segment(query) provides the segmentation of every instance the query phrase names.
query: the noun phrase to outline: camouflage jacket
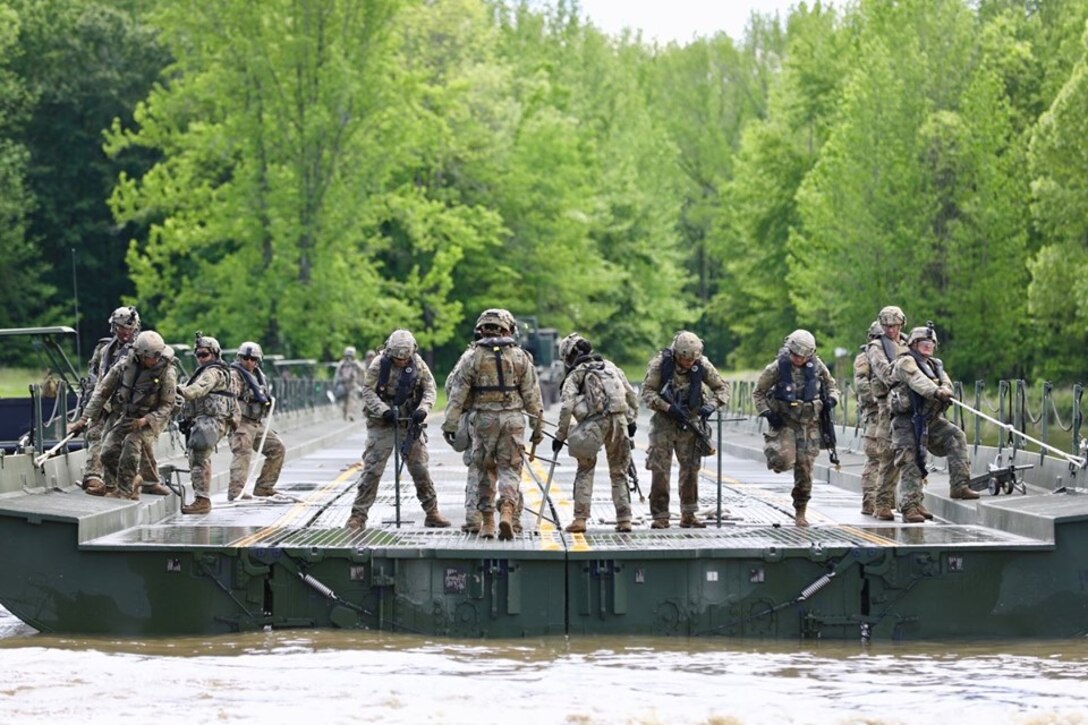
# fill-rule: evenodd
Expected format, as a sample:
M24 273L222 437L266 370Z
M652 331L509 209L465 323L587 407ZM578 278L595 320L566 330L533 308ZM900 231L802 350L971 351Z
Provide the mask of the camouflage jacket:
M235 414L235 399L231 389L231 376L228 367L218 359L197 368L185 385L178 385L177 391L185 401L181 413L182 418L192 420L199 416L209 416L221 421L231 420Z
M429 413L437 398L437 389L433 374L423 359L417 354L413 354L407 367L400 368L394 364L389 364L389 377L383 389L380 383L383 354L377 355L367 368L362 383L362 397L364 409L371 420L381 420L384 412L391 409L402 377L406 374L415 374L405 401L399 406L398 418L406 423L412 412L417 409Z
M611 375L621 383L624 389L627 409L624 418L626 423L633 423L637 418L639 401L637 393L622 371L610 361L602 358L598 360L587 360L583 362L576 362L574 368L569 371L563 382L560 400L560 409L556 437L563 440L567 438L572 417L579 422L589 414L589 408L584 403L585 394L584 383L591 364L596 362L603 363Z
M675 401L683 405L689 400L690 378L696 366L702 366L703 372L702 389L699 395L700 405L709 403L718 408L727 406L730 399L730 386L720 375L713 364L704 356L700 356L691 369L685 370L676 364L672 378L672 388ZM661 392L667 381L662 380L662 364L664 360L664 351L660 351L650 362L641 387L640 396L642 404L651 411L666 412L669 408L669 403L662 397ZM690 410L690 414L698 410Z
M892 376L892 367L897 357L908 349L904 343L904 339L901 335L898 341L894 341L884 335L871 341L866 345L866 354L869 364L872 395L879 403L885 399L894 383ZM890 357L886 349L885 344L891 352Z
M461 413L468 410L509 411L524 411L532 417L534 430L542 426L543 402L535 365L530 355L506 337L479 340L462 355L446 383L449 399L442 428L445 432L456 432Z
M174 409L177 386L176 371L173 365L173 349L166 347L160 359L154 366L146 367L132 351L119 363L114 365L96 387L83 417L93 421L102 415L108 401L112 411L121 415L123 419L146 418L154 432L161 432L168 422Z
M913 355L908 351L896 358L892 371L892 376L895 383L892 390L893 394L902 395L904 399L899 408L898 414L910 414L909 391L915 392L924 399L923 411L927 419L933 419L943 414L948 404L936 398L937 390L943 388L951 393L953 391L952 382L944 369L942 362L936 358L929 358L929 372L925 371L921 368Z
M801 396L794 402L788 402L775 397L773 392L780 379L780 370L778 358L765 367L757 381L752 397L757 413L761 414L765 411L771 410L789 420L801 423L816 423L823 406L819 394L819 388L822 387L828 397L838 400L839 392L837 385L825 363L817 356L813 356L814 376L817 383L817 393L812 400L803 400ZM790 364L793 389L801 392L805 387L805 366L798 367Z

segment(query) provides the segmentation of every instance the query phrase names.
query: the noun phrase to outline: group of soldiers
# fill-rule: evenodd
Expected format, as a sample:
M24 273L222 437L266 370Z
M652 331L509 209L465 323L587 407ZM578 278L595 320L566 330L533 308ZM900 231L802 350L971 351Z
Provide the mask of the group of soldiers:
M509 310L492 308L478 315L473 338L445 382L448 401L441 428L446 443L466 456L467 470L464 531L477 532L481 538L510 540L519 529L523 499L519 483L525 459L532 459L546 435L541 391L533 359L516 341L517 322ZM729 400L729 387L703 353L703 344L694 333L683 331L651 360L641 390L641 403L652 409L646 467L652 472L650 502L653 529L669 528L670 471L674 454L680 469L681 528L701 528L707 526L698 516L698 473L703 455L709 455L707 419ZM593 475L601 447L608 461L617 532L632 531L632 516L627 477L640 399L621 369L596 352L586 337L572 332L559 344L566 375L562 387L559 421L552 436L552 453L557 456L565 446L577 462L574 520L565 528L570 533L585 533L592 495ZM419 355L415 339L408 330L396 330L366 370L362 390L368 433L362 472L347 529L365 529L383 471L398 442L410 441L404 459L430 527L448 527L450 523L439 511L429 471L425 431L419 429L437 399L433 374ZM523 447L527 418L531 451Z
M194 349L197 366L185 382L179 385L174 352L156 331L141 331L140 316L134 307L119 307L109 317L111 336L98 341L90 362L87 389L93 391L68 429L71 434L85 429L88 449L82 487L90 495L137 500L141 494L167 495L171 492L161 481L154 454L155 442L178 410L179 427L185 435L188 460L195 500L181 508L184 514L201 514L210 511L211 456L220 440L228 436L232 454L227 498L232 501L243 495L252 454L260 447L265 456L252 496L273 497L286 450L281 440L266 424L274 404L270 385L260 366L264 354L259 344L245 341L238 349L234 363L224 363L218 339L197 332Z
M854 377L862 423L866 462L862 477L862 514L893 522L897 506L904 523L922 523L934 516L923 506L927 453L947 457L951 499L970 500L980 496L969 487L970 470L965 433L943 416L954 397L952 383L940 359L933 356L938 340L932 325L913 328L908 335L901 334L906 318L899 306L885 306L868 330L868 341L854 360ZM768 421L768 429L764 434L764 450L768 467L777 472L793 469L794 485L792 492L796 526L807 526L807 504L811 496L813 463L822 446L818 420L824 407L834 409L840 393L828 368L816 354L815 336L803 329L789 334L775 361L763 369L752 395L757 412Z

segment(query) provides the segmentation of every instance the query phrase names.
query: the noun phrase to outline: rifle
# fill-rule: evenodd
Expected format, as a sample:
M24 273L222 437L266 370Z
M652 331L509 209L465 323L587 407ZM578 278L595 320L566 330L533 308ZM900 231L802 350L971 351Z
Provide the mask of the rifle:
M685 411L687 415L686 420L679 420L673 417L680 429L684 431L689 430L694 433L696 440L696 447L701 456L712 456L716 451L708 432L704 431L701 425L692 419L690 411L684 406L678 405L675 401L675 393L673 389L673 381L671 380L660 390L660 395L669 405L678 407Z
M821 447L829 451L829 460L835 466L836 470L841 470L840 463L836 448L837 440L831 406L829 404L829 395L822 381L820 387L821 411L819 415L819 429L821 441Z
M915 439L915 461L920 471L922 478L926 479L928 474L927 465L927 449L926 445L928 434L928 425L924 410L924 400L920 394L910 391L912 410L911 421Z
M640 503L645 503L646 499L640 487L638 477L637 468L634 461L633 456L629 455L629 460L626 474L630 483L629 492L637 492L638 494ZM628 439L631 450L633 451L635 447L634 439Z
M402 471L407 457L411 448L416 441L420 439L424 425L422 421L417 423L413 418L409 416L409 421L404 438L400 442L400 457L398 463L398 476Z

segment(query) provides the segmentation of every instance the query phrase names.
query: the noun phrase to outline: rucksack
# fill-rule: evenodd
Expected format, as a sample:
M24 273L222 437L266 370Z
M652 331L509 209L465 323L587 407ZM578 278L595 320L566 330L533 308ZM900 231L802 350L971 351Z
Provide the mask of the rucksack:
M587 363L582 388L589 414L599 413L607 415L624 414L628 412L626 389L620 377L621 373L613 366L603 362Z

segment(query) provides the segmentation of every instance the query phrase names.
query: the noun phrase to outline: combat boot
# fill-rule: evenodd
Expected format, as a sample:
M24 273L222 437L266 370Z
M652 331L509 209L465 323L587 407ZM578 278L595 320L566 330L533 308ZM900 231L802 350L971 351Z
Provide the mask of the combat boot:
M210 499L198 496L191 504L186 504L181 507L181 514L205 514L210 512L212 507L211 504Z
M478 520L466 520L461 526L461 531L467 533L479 533L481 526L481 522Z
M579 518L575 517L572 521L564 530L568 533L579 533L584 534L586 531L586 522L585 518Z
M652 523L651 526L652 529L668 529L670 526L670 521L666 518L655 518Z
M809 523L806 518L807 504L795 504L795 511L794 522L796 527L808 527Z
M271 497L278 494L273 485L262 484L258 483L253 492L253 496L258 497Z
M365 515L353 512L345 524L345 528L352 531L361 530L366 528L367 518Z
M875 506L870 502L863 502L861 512L862 515L870 516L874 516L875 512Z
M479 530L479 537L485 539L494 539L496 535L496 530L493 511L487 511L481 513L481 522Z
M83 489L88 495L99 496L104 496L108 490L103 480L99 478L88 478L83 483Z
M513 526L513 518L514 506L512 502L505 502L500 505L500 510L501 516L499 524L499 540L512 540L514 535Z
M436 503L431 509L426 511L424 526L430 528L446 528L450 526L451 522L440 514L438 507Z
M952 499L965 500L974 500L980 498L980 494L966 486L962 486L962 487L955 489L950 492L950 496Z
M623 533L628 533L632 531L632 525L631 521L627 520L621 520L616 523L615 527L615 531Z
M132 500L132 496L131 492L126 492L118 488L113 488L105 491L102 495L107 498L130 500Z
M680 523L680 528L706 528L706 523L698 519L694 513L682 513Z
M894 521L895 517L890 507L882 506L877 509L875 516L878 520L887 521Z
M919 504L916 508L922 515L926 520L934 520L934 515L926 509L923 505Z
M146 483L141 486L141 493L153 495L159 495L166 496L171 494L173 492L161 482L149 483L151 484Z
M925 523L925 516L915 507L910 507L901 512L903 523Z

